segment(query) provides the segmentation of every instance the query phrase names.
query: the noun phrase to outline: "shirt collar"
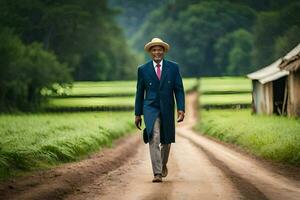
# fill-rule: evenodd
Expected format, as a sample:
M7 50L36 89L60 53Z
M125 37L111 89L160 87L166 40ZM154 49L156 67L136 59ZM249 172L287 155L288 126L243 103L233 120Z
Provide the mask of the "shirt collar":
M157 64L154 60L153 63L153 65L156 69ZM163 64L163 60L161 60L159 64L160 64L161 68Z

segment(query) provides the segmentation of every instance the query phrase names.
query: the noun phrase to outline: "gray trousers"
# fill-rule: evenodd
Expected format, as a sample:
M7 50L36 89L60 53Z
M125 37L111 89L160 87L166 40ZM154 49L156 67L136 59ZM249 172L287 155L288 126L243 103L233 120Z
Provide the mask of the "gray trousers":
M158 117L155 121L153 129L153 136L150 142L149 143L150 154L152 166L153 173L154 175L163 173L162 172L162 166L167 164L170 150L171 144L160 144L160 118Z

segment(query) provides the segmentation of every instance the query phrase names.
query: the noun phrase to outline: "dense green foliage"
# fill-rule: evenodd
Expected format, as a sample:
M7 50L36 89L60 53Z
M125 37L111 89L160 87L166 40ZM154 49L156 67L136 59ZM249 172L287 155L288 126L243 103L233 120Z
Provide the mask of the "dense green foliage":
M45 87L54 92L73 79L85 81L114 80L133 79L136 75L136 66L143 62L140 58L146 55L143 49L144 44L154 37L161 37L171 44L171 51L166 55L168 59L174 60L179 63L183 76L243 75L270 63L287 52L299 42L298 34L300 30L299 12L300 4L297 0L252 0L186 0L122 1L114 0L60 1L24 0L18 1L0 0L0 38L1 44L0 61L1 79L0 110L11 110L15 108L23 110L29 110L39 104L41 100L41 90L46 91ZM122 26L122 30L117 23L117 19ZM134 48L128 47L127 42ZM123 35L123 29L127 37ZM61 73L57 74L58 68Z
M148 8L145 17L139 19L144 21L139 27L135 24L133 29L136 30L135 34L131 34L127 37L132 40L134 48L141 52L144 44L153 37L161 37L172 45L169 54L170 59L178 61L181 66L184 76L196 76L241 75L248 73L264 66L270 63L290 50L300 42L298 35L300 26L299 19L299 3L295 0L284 1L282 0L256 0L252 1L246 0L215 0L211 1L205 0L172 0L170 1L165 1L163 5L157 3L156 9L150 6L145 6ZM121 20L125 29L132 29L129 22L138 16L140 12L129 12L127 5L121 4L125 10L123 16L132 16ZM131 1L131 6L130 11L134 10L138 10L138 6Z
M56 54L60 61L65 62L73 69L73 73L75 80L107 80L125 78L133 78L135 73L131 71L137 65L129 52L125 40L120 29L117 25L114 19L117 13L112 9L108 7L106 0L93 0L81 1L77 0L71 1L57 1L27 0L17 1L1 0L0 11L0 23L1 27L7 27L13 30L26 44L34 42L40 42L46 50L51 50Z
M250 152L262 157L276 161L284 162L296 165L300 165L300 144L299 146L300 137L299 133L300 127L300 120L296 119L277 116L265 116L251 115L249 110L214 110L206 111L202 110L201 112L200 121L196 128L201 131L201 133L215 137L223 141L239 145Z
M24 0L18 1L0 0L0 59L1 79L0 110L9 110L13 109L28 110L38 105L41 99L41 89L46 88L55 92L55 88L51 87L54 83L58 84L67 83L73 79L78 80L109 80L134 78L137 64L136 60L127 45L121 29L115 21L116 11L108 7L106 0L68 1L60 1Z
M47 87L51 90L53 90L52 85L53 83L62 84L71 80L68 67L64 64L61 64L53 53L44 50L40 44L36 43L32 43L28 45L24 45L20 39L16 36L8 29L4 29L0 34L0 89L0 111L5 111L12 110L17 108L23 110L29 110L40 103L42 96L40 92L43 87Z
M63 162L74 161L85 155L98 150L102 147L111 145L112 140L129 133L134 128L132 112L114 112L116 113L104 112L100 113L94 112L93 113L53 114L0 115L0 135L1 139L0 144L0 178L7 176L13 172L18 171L25 171L43 167Z
M246 66L250 67L251 61L251 56L250 52L252 51L253 45L253 38L252 34L244 29L239 29L229 33L219 39L214 45L215 55L214 62L218 71L224 71L225 74L236 75L245 74L247 71ZM224 67L225 65L225 69L223 69Z
M266 65L278 59L278 57L283 56L293 48L300 42L299 34L300 26L300 2L286 4L276 11L272 11L262 12L258 14L257 20L253 28L254 30L254 43L255 49L253 52L253 61L254 65Z
M137 32L139 27L144 23L150 13L154 10L161 6L162 6L168 2L168 0L153 0L155 1L143 0L135 1L129 0L131 1L125 0L110 0L109 2L111 6L121 10L122 14L118 16L118 20L122 25L126 34L129 38Z

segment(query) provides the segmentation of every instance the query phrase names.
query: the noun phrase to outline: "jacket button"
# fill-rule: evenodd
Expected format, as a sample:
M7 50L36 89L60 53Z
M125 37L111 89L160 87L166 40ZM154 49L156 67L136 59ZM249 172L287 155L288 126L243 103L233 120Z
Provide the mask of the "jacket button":
M152 83L149 83L149 85L152 85Z

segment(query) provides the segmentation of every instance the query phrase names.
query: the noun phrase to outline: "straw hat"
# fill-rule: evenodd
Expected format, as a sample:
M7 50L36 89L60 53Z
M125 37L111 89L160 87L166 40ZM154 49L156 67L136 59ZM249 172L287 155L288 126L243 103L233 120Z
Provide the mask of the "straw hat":
M169 48L169 44L168 44L159 38L153 38L150 43L149 41L144 47L145 51L149 52L151 47L156 46L162 46L164 49L166 53L168 51L170 47Z

